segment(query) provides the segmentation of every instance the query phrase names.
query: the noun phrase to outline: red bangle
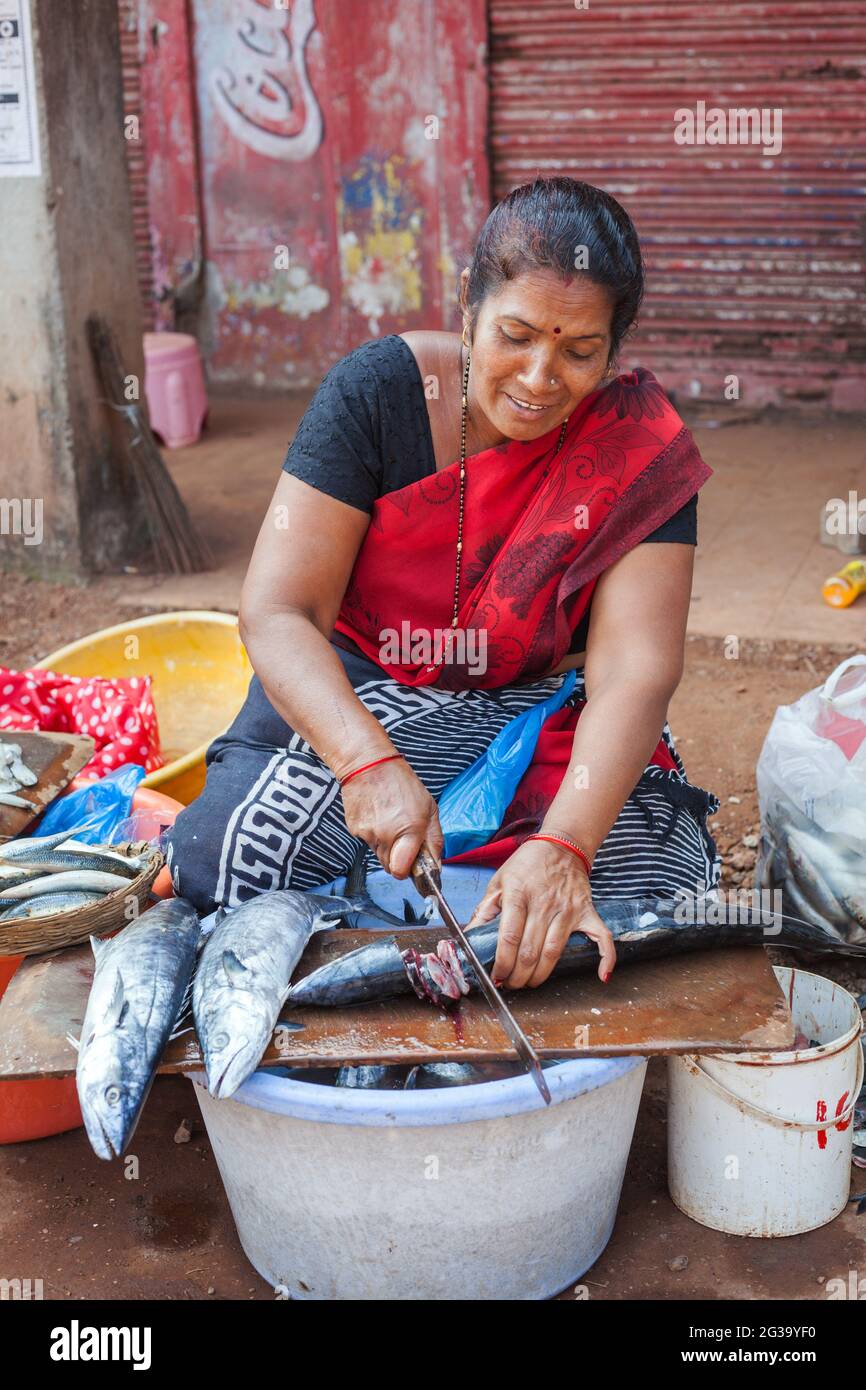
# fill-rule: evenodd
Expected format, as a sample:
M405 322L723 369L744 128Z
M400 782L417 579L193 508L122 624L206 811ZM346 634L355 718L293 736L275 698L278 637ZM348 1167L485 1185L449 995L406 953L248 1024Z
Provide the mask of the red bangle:
M403 755L396 753L375 760L364 765L350 772L339 781L339 786L342 788L353 778L366 771L376 766L402 757Z
M591 872L591 862L583 850L575 843L565 838L552 834L539 833L528 835L527 841L536 840L548 841L564 847L580 859L589 878Z

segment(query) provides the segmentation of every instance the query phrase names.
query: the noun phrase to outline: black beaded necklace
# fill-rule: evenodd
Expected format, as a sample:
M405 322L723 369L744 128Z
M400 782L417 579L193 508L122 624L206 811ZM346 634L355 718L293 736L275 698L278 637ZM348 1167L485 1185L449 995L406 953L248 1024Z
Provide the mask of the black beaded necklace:
M468 388L471 354L468 348L462 383L461 432L459 486L458 523L453 611L451 623L452 630L457 628L458 624L459 591L462 557L465 498L466 450L466 434L468 403ZM562 424L558 441L554 452L559 452L563 443L568 422L567 417Z

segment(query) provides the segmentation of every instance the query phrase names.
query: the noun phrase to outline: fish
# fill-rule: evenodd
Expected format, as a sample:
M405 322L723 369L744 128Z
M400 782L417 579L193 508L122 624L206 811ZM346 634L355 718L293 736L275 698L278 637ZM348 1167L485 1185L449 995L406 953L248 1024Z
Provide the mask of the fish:
M58 847L37 851L30 856L18 858L12 862L36 866L46 866L46 872L53 867L64 868L99 869L103 871L120 873L130 878L134 878L147 867L150 861L150 854L123 855L101 846L87 846L74 841L66 841Z
M313 933L333 927L346 915L361 911L370 912L389 923L401 925L398 919L381 909L365 894L350 897L323 896L286 888L258 894L237 909L220 916L203 949L193 985L193 1017L205 1065L210 1095L219 1098L230 1097L257 1067L271 1038L295 969Z
M275 1077L319 1085L334 1086L337 1072L334 1068L315 1068L280 1066L268 1066L266 1073L268 1077Z
M783 849L792 829L807 837L810 843L810 853L820 871L826 876L830 876L834 867L841 866L853 871L862 870L862 847L857 839L840 831L828 831L806 815L790 802L783 804L775 803L767 807L765 818L771 839Z
M362 904L360 910L346 915L344 919L349 927L358 927L358 917L363 913L384 919L392 925L402 927L408 924L426 925L435 908L433 899L427 902L423 911L416 912L408 898L403 898L403 919L383 911L373 900L367 888L367 845L361 841L355 852L351 866L345 882L344 893L347 898L356 899Z
M9 772L20 785L31 787L37 785L39 779L37 774L23 761L20 744L5 745L13 755L8 762Z
M786 842L787 866L798 890L797 895L801 903L805 901L833 932L844 938L850 926L849 918L825 877L817 866L812 846L818 843L792 827L788 831ZM790 891L790 884L783 881L783 892Z
M8 841L0 846L0 863L8 863L20 860L39 862L33 856L38 856L41 852L55 848L70 839L70 831L67 829L47 836L18 838Z
M66 840L60 846L34 851L30 856L14 862L22 862L36 866L43 864L49 869L56 868L95 870L120 874L130 879L135 878L149 866L150 854L127 856L102 846L91 846L72 840Z
M485 1083L525 1075L526 1069L522 1062L497 1062L474 1064L448 1062L424 1064L413 1067L405 1084L405 1090L448 1088ZM560 1064L554 1060L541 1061L542 1070Z
M56 913L75 910L80 907L101 900L104 894L86 891L67 891L65 892L47 893L27 902L15 903L0 912L0 924L22 919L28 919L52 915Z
M20 745L0 741L0 805L37 812L38 806L27 798L20 795L22 788L36 785L38 778L22 760Z
M37 804L14 793L0 790L0 805L18 809L24 809L34 812L38 809Z
M132 1137L163 1052L182 1011L195 964L199 935L199 920L193 905L181 898L172 898L155 905L111 939L90 938L95 960L95 970L78 1047L76 1084L87 1136L96 1155L105 1161L122 1155Z
M699 920L677 919L681 904L669 899L647 898L595 900L594 906L614 937L619 965L705 949L762 944L832 954L866 957L866 944L836 940L807 920L737 906L737 921L715 923L710 913L714 900L703 900L706 911L685 914ZM286 997L285 1006L343 1007L415 992L439 1007L449 1007L478 986L471 965L450 937L439 942L436 951L423 955L412 948L403 948L393 934L358 948L319 967L291 986ZM559 976L598 969L598 946L579 931L570 936L552 973ZM495 960L498 936L498 920L469 930L466 934L482 964L489 968Z
M343 1065L337 1073L334 1084L340 1088L395 1090L409 1090L443 1088L476 1084L526 1074L523 1062L475 1064L446 1062L416 1065L409 1068L405 1065ZM554 1065L546 1061L543 1066Z
M838 898L842 906L851 918L857 922L858 926L862 929L864 936L866 936L866 906L861 898L855 898L844 893Z
M3 888L2 895L4 901L28 900L36 896L66 891L90 891L105 895L121 888L129 889L131 880L121 875L86 869L76 869L57 873L52 873L20 884L11 888Z
M292 1005L312 1004L330 1006L368 1002L411 991L401 950L394 935L378 939L316 969L292 986L287 992L286 1003Z
M838 864L831 869L827 882L844 913L855 920L862 926L866 915L866 855L856 869L851 869L845 864ZM847 928L850 932L850 922Z
M13 782L20 786L35 786L38 781L38 776L24 762L22 758L22 749L20 744L0 741L0 780Z
M775 882L781 886L784 899L799 914L824 921L828 929L844 940L862 940L866 934L866 870L858 841L841 832L829 832L807 817L794 804L775 804L767 808L766 818L772 850L770 870Z
M816 911L814 906L803 894L797 882L791 875L783 877L780 881L781 885L782 903L785 912L813 923L816 916Z
M38 866L31 866L26 863L13 863L7 865L0 863L0 897L2 897L4 890L32 880L42 876L44 870Z
M337 1088L366 1089L381 1089L386 1090L403 1089L407 1071L406 1066L370 1065L343 1065L337 1072L334 1083Z

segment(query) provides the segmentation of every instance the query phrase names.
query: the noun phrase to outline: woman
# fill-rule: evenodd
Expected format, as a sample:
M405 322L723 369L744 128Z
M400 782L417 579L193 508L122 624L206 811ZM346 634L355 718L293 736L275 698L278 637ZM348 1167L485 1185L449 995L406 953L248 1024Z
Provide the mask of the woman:
M459 288L464 333L410 332L365 343L331 368L300 424L254 550L241 598L240 632L256 673L234 726L210 747L205 791L177 820L169 852L175 887L202 910L280 886L315 888L347 871L359 839L394 877L406 878L424 842L440 857L443 843L436 803L447 783L475 761L509 720L557 692L573 667L578 683L561 710L546 720L534 760L492 844L460 858L498 865L471 925L501 917L494 977L510 987L537 986L548 977L570 932L580 930L598 943L603 981L616 963L612 939L592 903L597 898L704 891L718 881L719 861L705 822L718 800L687 782L665 721L668 704L681 678L696 533L696 492L711 473L653 375L644 371L615 376L616 352L636 317L644 283L635 227L619 204L602 190L559 176L516 188L488 216Z

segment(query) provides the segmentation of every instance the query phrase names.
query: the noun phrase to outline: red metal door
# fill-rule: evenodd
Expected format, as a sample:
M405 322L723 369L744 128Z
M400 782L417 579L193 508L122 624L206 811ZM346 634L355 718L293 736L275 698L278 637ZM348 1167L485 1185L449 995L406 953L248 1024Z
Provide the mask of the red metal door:
M489 206L486 149L486 0L190 0L142 0L144 113L150 168L149 206L158 294L169 303L178 279L202 263L199 333L212 378L270 388L313 385L349 349L367 338L415 327L456 327L457 277Z
M864 281L864 218L866 207L866 8L861 0L779 0L775 3L737 0L714 6L685 0L589 0L588 8L558 0L490 0L492 179L495 198L537 173L563 172L608 189L633 215L647 256L650 288L638 335L622 356L623 365L648 364L670 388L721 400L728 375L739 376L743 401L820 401L845 410L866 406L866 285ZM746 109L781 111L781 149L759 143L700 143L700 101L707 112ZM677 143L674 133L690 134L681 110L694 112L693 143ZM714 132L730 138L736 122L713 120Z

